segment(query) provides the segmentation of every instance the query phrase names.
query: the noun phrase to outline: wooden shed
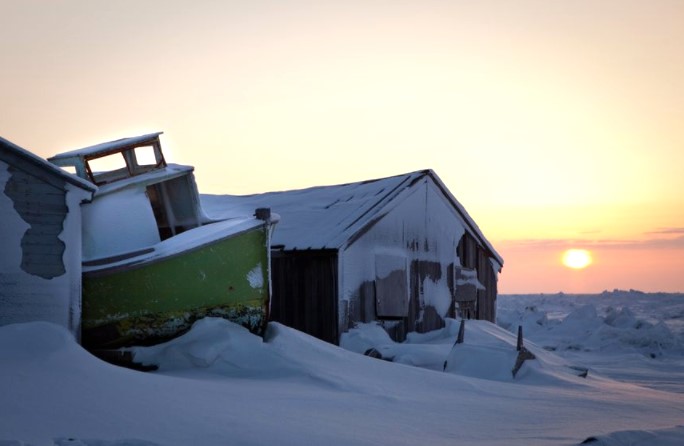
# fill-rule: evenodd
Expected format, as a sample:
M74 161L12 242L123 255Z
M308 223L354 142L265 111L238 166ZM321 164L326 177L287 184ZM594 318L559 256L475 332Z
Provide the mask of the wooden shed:
M409 331L424 332L444 327L444 318L461 316L495 321L497 280L503 261L461 205L431 169L386 178L347 184L246 196L201 196L207 212L223 217L258 207L269 207L282 218L272 238L272 284L271 319L282 323L332 343L338 343L340 335L359 322L378 321L395 340L403 340Z
M0 325L40 320L53 322L68 328L78 339L80 330L81 300L81 202L90 200L97 187L64 171L7 140L0 138L0 264Z

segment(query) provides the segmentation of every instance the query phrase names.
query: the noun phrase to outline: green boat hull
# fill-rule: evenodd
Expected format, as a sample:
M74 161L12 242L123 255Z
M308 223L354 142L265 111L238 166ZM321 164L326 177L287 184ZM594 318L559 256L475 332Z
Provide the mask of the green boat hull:
M169 256L135 264L114 266L83 273L82 344L88 349L109 349L135 345L150 345L164 341L186 332L196 320L206 317L222 317L242 325L258 335L262 334L268 317L269 292L268 226L262 226Z

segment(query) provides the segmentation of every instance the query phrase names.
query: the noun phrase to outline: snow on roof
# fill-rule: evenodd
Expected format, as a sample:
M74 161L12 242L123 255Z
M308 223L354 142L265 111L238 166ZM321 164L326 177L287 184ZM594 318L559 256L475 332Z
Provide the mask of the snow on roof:
M465 220L469 228L474 234L477 240L481 242L487 249L491 255L499 264L499 269L504 266L503 259L485 237L475 222L470 216L463 206L452 194L433 170L428 170L429 174L436 183L447 198Z
M65 171L51 163L23 148L1 137L0 138L0 148L3 152L12 153L18 157L42 169L52 175L62 179L67 182L87 191L93 192L97 190L97 186L70 173Z
M155 184L192 173L195 167L175 164L167 164L166 166L137 175L129 177L109 183L100 185L97 192L97 197L104 195L120 190L135 184L144 185L148 185Z
M62 153L49 158L49 161L53 162L57 162L75 158L82 159L82 158L97 155L101 155L124 148L157 141L159 137L163 132L158 132L134 137L129 137L107 142L101 143L91 146Z
M503 260L484 237L477 226L462 206L450 193L432 170L422 170L385 178L331 186L321 186L304 189L243 196L221 195L202 195L202 203L205 210L212 218L225 218L250 212L255 208L269 207L282 217L274 233L272 242L274 246L282 245L287 250L324 249L339 249L375 218L381 217L389 203L407 193L420 180L427 177L433 179L462 218L473 235L486 247L499 263L503 265Z

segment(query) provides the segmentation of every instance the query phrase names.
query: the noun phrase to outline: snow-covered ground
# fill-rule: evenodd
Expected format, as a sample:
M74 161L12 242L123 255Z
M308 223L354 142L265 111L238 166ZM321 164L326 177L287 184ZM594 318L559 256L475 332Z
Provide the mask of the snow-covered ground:
M273 322L263 340L222 319L199 320L187 335L163 345L136 349L136 360L159 365L159 371L148 373L127 370L99 361L80 348L67 331L46 322L0 326L0 446L48 445L107 446L196 445L413 445L417 444L512 445L570 445L579 443L613 445L684 445L684 354L683 343L684 295L659 295L630 292L614 292L591 296L551 295L499 296L499 326L481 321L465 321L465 343L454 345L460 321L449 321L444 329L426 334L412 334L406 343L393 343L376 324L363 325L345 335L340 349ZM515 334L518 324L524 327L525 345L537 358L525 362L514 379L511 372L517 355ZM373 348L391 362L357 354ZM588 377L577 376L588 368Z
M564 294L499 296L497 324L512 331L517 331L517 326L522 324L525 337L540 346L570 361L586 364L592 371L608 377L662 390L684 393L684 294L647 293L617 290L596 295L574 295Z

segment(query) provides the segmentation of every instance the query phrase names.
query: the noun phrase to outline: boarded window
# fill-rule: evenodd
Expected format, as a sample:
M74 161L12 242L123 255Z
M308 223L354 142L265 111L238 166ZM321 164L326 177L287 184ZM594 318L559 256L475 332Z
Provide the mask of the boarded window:
M402 318L408 316L408 285L407 262L405 257L385 254L378 254L375 258L375 268L376 278L375 282L376 292L376 311L378 318L395 319Z
M460 268L456 267L454 270L455 275L454 279L455 287L455 300L458 302L471 302L477 299L477 290L483 288L477 278L477 271L469 268Z
M470 319L477 316L478 306L478 291L485 289L477 278L477 272L475 269L454 267L454 274L455 294L454 298L458 311L459 317Z

